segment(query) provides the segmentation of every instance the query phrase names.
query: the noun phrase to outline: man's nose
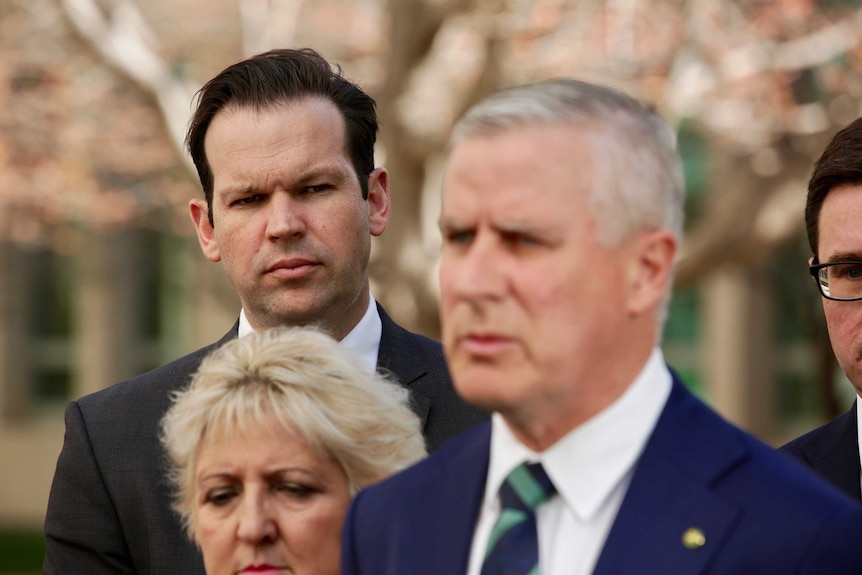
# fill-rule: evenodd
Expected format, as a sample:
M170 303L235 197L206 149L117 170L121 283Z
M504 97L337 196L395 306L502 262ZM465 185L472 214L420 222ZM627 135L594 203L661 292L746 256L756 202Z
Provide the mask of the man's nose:
M272 194L267 206L267 234L269 238L276 240L304 236L306 232L306 214L303 204L288 193L279 191Z
M506 290L505 260L498 244L490 234L480 235L475 236L470 245L455 253L448 256L444 254L441 263L441 282L446 283L458 296L473 298L491 298L501 296Z

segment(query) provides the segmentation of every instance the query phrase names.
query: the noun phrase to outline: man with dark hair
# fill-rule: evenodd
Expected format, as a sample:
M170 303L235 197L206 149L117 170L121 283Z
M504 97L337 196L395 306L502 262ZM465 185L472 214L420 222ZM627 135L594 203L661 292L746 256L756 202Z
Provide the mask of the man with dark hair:
M858 118L834 136L816 163L809 181L805 213L806 230L813 256L809 260L810 271L820 291L831 344L839 365L855 389L858 396L862 396L862 300L862 211L862 118ZM862 403L858 397L849 411L830 422L794 440L780 449L792 455L857 500L862 501L861 440Z
M452 388L439 343L399 328L369 294L368 267L371 237L384 233L391 212L387 170L374 166L373 151L377 130L375 101L312 50L274 50L231 65L202 88L186 140L206 197L190 201L190 212L203 253L210 261L221 262L243 305L236 325L218 342L136 378L75 401L66 409L66 436L52 486L45 526L46 546L45 573L115 574L120 573L203 574L201 556L184 534L178 517L173 512L159 439L159 421L168 408L172 392L185 386L205 355L229 339L269 327L315 325L338 340L370 369L387 369L411 392L411 405L423 421L428 450L486 418L484 413L463 403Z

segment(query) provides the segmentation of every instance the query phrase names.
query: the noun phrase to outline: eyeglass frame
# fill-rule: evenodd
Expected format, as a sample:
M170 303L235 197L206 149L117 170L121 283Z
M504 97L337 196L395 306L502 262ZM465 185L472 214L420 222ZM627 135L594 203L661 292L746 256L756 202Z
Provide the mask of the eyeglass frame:
M840 298L829 295L824 292L824 287L819 277L820 270L829 267L836 265L858 265L862 268L862 261L854 261L850 260L846 261L839 261L824 263L819 263L816 256L812 258L812 263L809 267L809 272L812 276L822 297L834 301L857 301L862 300L862 294L856 297L850 298Z

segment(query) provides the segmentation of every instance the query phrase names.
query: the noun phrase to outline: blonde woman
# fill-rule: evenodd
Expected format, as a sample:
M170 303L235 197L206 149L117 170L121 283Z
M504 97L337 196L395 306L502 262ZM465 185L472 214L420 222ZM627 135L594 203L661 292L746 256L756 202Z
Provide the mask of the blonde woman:
M426 455L419 420L409 409L407 391L378 373L370 373L326 334L304 328L276 329L256 333L227 343L204 360L187 390L180 392L162 422L162 442L168 454L175 493L175 504L189 535L200 547L208 575L290 572L295 575L338 575L341 528L351 498L359 489L413 463Z

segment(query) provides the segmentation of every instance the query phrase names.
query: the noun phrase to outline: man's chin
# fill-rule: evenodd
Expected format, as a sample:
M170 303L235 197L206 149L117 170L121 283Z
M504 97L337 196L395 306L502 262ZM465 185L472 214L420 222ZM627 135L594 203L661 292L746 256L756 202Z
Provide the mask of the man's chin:
M246 313L253 325L263 328L284 327L323 327L322 322L323 315L311 302L306 306L300 306L292 305L288 307L284 306L273 306L259 312L252 319L247 310Z
M466 371L456 375L455 369L452 376L455 388L464 401L488 412L499 411L506 408L508 404L506 393L509 389L508 379L498 372L491 370L486 369L477 371Z

